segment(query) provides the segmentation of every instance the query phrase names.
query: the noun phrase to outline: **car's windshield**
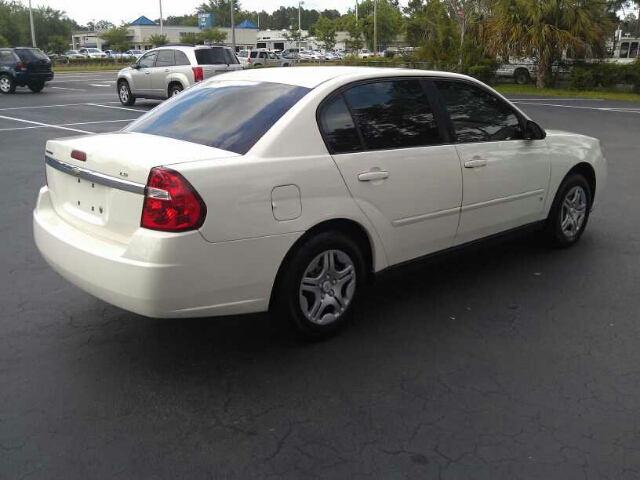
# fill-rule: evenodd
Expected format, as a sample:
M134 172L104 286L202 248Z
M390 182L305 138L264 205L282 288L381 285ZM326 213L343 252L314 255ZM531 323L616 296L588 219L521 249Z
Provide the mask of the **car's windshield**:
M91 53L103 53L99 50L94 48L90 48L87 50Z
M241 154L245 154L283 115L310 90L302 87L275 83L215 80L201 84L182 93L143 116L127 127L124 131L143 133L173 138L218 148Z
M140 50L131 50L130 53L133 54L141 54L144 53Z
M45 54L38 49L28 48L22 48L14 50L22 61L27 61L42 60L46 60L49 58Z
M78 54L78 51L76 50L70 50L65 53L67 54Z

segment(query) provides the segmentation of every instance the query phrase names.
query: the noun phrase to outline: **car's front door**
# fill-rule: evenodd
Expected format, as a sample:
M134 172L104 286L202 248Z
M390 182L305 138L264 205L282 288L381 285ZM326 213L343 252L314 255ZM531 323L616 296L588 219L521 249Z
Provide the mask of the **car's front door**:
M455 242L458 245L540 220L545 202L550 177L551 157L547 144L543 139L527 140L523 138L524 120L513 108L497 96L482 88L467 82L454 80L436 80L435 84L455 131L456 147L462 166L464 188L460 222Z
M131 74L133 82L132 89L132 93L135 95L152 95L151 82L151 74L154 67L157 55L157 51L151 51L141 57L137 64L138 68L132 71Z
M168 87L172 72L172 70L175 65L174 54L174 50L168 49L160 50L159 49L154 68L152 68L151 79L151 90L153 95L162 98L168 98Z
M328 99L321 108L320 123L326 143L354 199L375 227L383 242L390 264L395 264L452 246L458 222L462 195L462 179L459 160L454 146L446 144L446 128L437 122L425 92L423 79L415 78L382 79L354 85Z

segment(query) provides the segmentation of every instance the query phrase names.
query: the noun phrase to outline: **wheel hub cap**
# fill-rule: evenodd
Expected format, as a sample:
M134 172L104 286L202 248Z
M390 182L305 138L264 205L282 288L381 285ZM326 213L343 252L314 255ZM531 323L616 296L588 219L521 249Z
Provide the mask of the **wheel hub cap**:
M304 273L300 284L299 295L300 306L303 313L311 322L320 325L325 325L333 322L341 317L353 299L356 283L355 267L350 257L345 253L339 250L328 250L315 257L310 263Z
M583 227L587 211L587 198L586 193L581 186L575 186L569 191L565 197L562 205L561 224L562 231L565 236L569 238L574 237Z

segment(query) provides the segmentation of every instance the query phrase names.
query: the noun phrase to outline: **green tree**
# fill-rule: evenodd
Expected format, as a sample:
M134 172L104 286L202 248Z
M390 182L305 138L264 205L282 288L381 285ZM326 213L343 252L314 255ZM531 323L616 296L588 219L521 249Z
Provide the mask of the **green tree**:
M225 41L227 37L227 33L220 30L216 28L212 28L201 31L199 36L204 42L209 44L214 43L221 43Z
M394 0L377 0L377 45L389 45L403 29L403 17L398 5ZM364 0L359 7L359 14L364 19L363 26L363 33L369 46L373 48L374 26L374 20L373 16L374 10L372 0Z
M51 51L58 54L62 54L70 48L70 44L68 40L61 36L56 36L49 37L49 41L46 47L46 51Z
M128 29L126 26L115 28L105 31L100 34L100 38L102 38L108 45L111 50L125 51L130 48L130 43L126 38L128 34Z
M205 13L209 12L214 14L216 25L222 27L231 27L230 14L230 0L208 0L208 2L200 4L196 9L197 13ZM241 11L239 0L233 0L234 12L234 17L238 15Z
M150 43L156 47L163 46L170 42L166 34L154 34L150 36L147 39L149 43Z
M95 28L97 30L108 30L114 28L115 28L115 24L109 21L105 20L101 20L97 22L96 21Z
M456 21L451 18L447 5L439 0L429 0L423 4L421 0L412 0L404 11L408 16L406 31L407 40L410 45L421 47L416 55L422 60L426 61L432 67L442 69L450 69L454 68L460 50L458 26Z
M332 50L336 43L336 39L337 25L335 21L328 18L324 16L320 16L316 23L314 25L315 35L318 40L323 43L324 48L328 50Z
M349 39L345 42L348 48L354 50L358 50L364 47L363 30L363 21L360 17L357 21L353 13L348 13L340 19L341 28L349 32Z
M0 35L0 47L10 46L9 45L9 41L4 36Z
M182 43L193 44L197 44L201 43L201 39L198 33L185 32L181 32L180 35L180 40Z
M523 54L537 58L538 62L537 86L541 88L549 84L552 77L552 65L561 59L564 50L579 51L589 49L596 55L603 55L605 31L610 29L606 15L606 4L598 0L540 0L533 2L529 0L497 0L492 16L487 20L488 46L498 49L508 46L511 54L519 55Z

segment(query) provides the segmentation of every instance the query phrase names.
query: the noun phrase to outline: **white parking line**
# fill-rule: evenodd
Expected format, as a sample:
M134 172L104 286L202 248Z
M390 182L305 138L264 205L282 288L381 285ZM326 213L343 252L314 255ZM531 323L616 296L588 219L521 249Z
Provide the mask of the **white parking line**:
M109 87L112 85L104 84L89 84L89 86L98 87Z
M71 88L65 87L60 87L52 86L48 88L55 89L63 90L80 91L85 92L88 90L84 89Z
M7 128L1 128L0 131L7 131L24 130L44 128L57 127L74 126L83 125L98 124L107 123L130 122L136 120L136 118L131 119L107 120L97 121L83 122L63 124L57 125L41 125L25 127Z
M512 101L512 103L517 104L537 106L548 106L561 108L576 109L582 109L604 111L616 112L621 113L640 113L640 109L633 109L621 107L595 107L579 106L558 104L544 103L532 103L528 102Z
M70 103L72 104L67 104L45 105L32 106L10 107L0 108L0 111L11 110L33 109L50 108L64 107L75 106L88 106L92 104L86 103ZM119 101L110 101L102 103L112 103L119 104Z
M94 78L76 79L74 79L54 80L48 83L66 83L77 82L98 81L103 81L107 79L108 78L102 77L98 77ZM112 78L114 77L109 77Z
M131 108L124 107L112 106L105 105L92 103L87 103L87 105L105 108L114 109L124 110L131 111L146 112L146 110Z
M91 132L83 130L72 128L57 125L53 125L44 123L27 120L11 117L0 115L0 119L12 120L14 121L46 127L64 130L77 132L87 134L92 134L95 132Z

